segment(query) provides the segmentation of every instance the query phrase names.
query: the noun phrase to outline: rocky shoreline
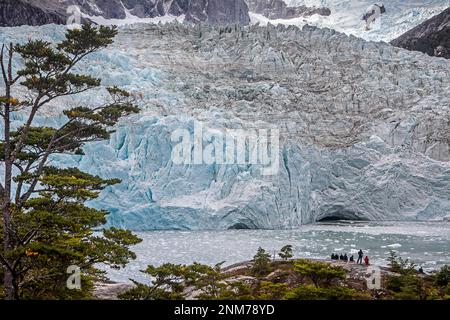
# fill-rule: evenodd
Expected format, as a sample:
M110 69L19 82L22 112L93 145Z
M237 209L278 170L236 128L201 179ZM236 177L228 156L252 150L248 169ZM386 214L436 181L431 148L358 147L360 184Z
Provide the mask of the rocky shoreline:
M351 283L352 287L358 288L360 290L366 290L365 284L371 275L368 269L370 267L378 267L381 273L381 278L397 274L389 271L389 268L383 266L358 264L353 262L338 261L327 259L308 259L306 260L317 262L325 262L335 266L341 267L347 271L346 282ZM101 300L117 300L119 295L120 295L136 286L131 283L120 283L112 281L107 281L105 282L99 282L95 284L94 295L95 298ZM257 280L257 278L252 276L246 275L246 272L251 269L253 264L252 261L245 261L224 267L221 271L224 274L229 275L228 281L237 281L252 282ZM281 273L280 269L274 268L276 269L266 276L266 279L272 281L279 277ZM272 262L275 263L282 264L296 261L298 259L291 259L287 261L277 259ZM195 300L195 292L191 292L187 300Z

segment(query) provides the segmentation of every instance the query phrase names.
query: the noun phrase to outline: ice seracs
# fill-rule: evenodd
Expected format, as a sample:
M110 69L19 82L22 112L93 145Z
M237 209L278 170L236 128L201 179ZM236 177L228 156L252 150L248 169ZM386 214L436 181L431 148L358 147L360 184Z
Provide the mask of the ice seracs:
M61 157L53 159L59 165L79 167L83 170L106 177L119 177L123 183L106 189L91 205L111 211L110 224L137 230L180 229L290 228L325 219L380 220L442 220L450 211L450 164L449 141L450 61L400 49L385 43L369 42L331 30L312 27L274 26L191 27L176 23L164 25L137 25L121 28L114 45L94 55L84 64L89 72L104 79L102 84L122 86L136 94L143 109L142 113L124 120L116 127L111 142L87 144L84 157ZM280 130L279 174L267 176L261 175L259 165L234 164L175 165L171 158L174 145L171 140L172 131L183 128L192 134L196 120L213 130L266 128L272 126ZM25 41L31 35L47 40L61 39L66 29L56 26L47 26L36 29L26 27L1 29L0 42ZM40 115L39 122L49 124L64 120L55 116L61 106L99 100L104 93L100 90L69 101L63 99ZM22 121L17 113L15 126Z

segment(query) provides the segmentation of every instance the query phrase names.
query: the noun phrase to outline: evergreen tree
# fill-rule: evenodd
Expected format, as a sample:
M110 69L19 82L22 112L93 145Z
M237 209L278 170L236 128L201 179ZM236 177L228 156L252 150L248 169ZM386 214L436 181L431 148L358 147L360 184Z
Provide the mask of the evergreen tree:
M438 286L442 286L443 287L448 286L450 282L450 266L446 265L442 267L436 275L436 281L435 281Z
M183 265L177 265L169 263L166 263L158 267L150 265L142 272L152 277L151 285L142 284L134 280L131 281L135 284L135 287L120 295L119 296L120 299L129 300L181 300L185 299L185 286L184 279L186 278L188 271L187 267Z
M394 272L402 274L407 274L416 273L416 269L415 271L416 266L413 262L408 259L403 259L402 257L398 256L396 252L392 250L391 250L389 254L388 261L388 265L390 268L392 272Z
M252 269L254 273L258 275L262 275L270 271L270 254L267 253L263 248L259 247L256 254L253 258L253 267Z
M186 278L186 285L193 287L200 292L198 299L219 299L222 293L226 290L228 285L224 280L225 276L221 271L221 267L224 262L222 262L212 267L208 266L197 263L195 263L189 267L189 272Z
M424 280L416 275L418 274L408 273L410 274L391 275L387 276L386 283L386 288L393 299L398 300L413 300L428 299L430 292L425 286Z
M119 298L129 300L180 300L185 299L189 288L198 293L196 298L201 299L218 299L227 292L228 284L224 281L225 277L221 272L221 263L213 267L196 263L187 266L167 263L157 267L149 265L143 272L151 277L152 281L150 285L140 283L134 280L135 287L120 295Z
M279 254L278 254L282 259L286 261L291 258L293 257L293 252L292 245L287 245L282 247Z
M2 266L3 290L6 299L36 298L80 298L88 295L94 279L102 277L102 273L93 266L97 263L103 263L119 269L136 256L128 247L141 241L130 232L113 228L104 230L102 234L94 233L92 229L100 227L106 222L107 212L87 207L84 203L97 197L100 191L106 187L118 183L117 179L105 179L85 173L76 168L57 168L49 165L49 157L60 154L71 155L83 154L82 146L88 142L109 139L111 128L122 117L140 111L133 103L130 94L116 87L107 88L111 98L102 105L93 107L81 106L63 110L66 121L61 127L50 127L34 126L36 115L44 106L55 105L60 97L75 95L100 86L100 79L77 73L73 70L85 57L111 44L118 30L114 27L93 27L85 24L81 29L68 30L65 39L56 45L40 40L31 40L22 45L3 45L0 54L1 77L5 91L0 100L3 134L0 143L0 152L4 176L0 184L0 191L2 219L0 230L3 245L0 249L0 262ZM82 272L82 291L75 291L66 289L67 267L76 264ZM19 128L12 127L12 119L18 112L26 118ZM20 100L17 95L19 84L27 91L27 99ZM16 56L23 61L23 68L16 71L13 63Z

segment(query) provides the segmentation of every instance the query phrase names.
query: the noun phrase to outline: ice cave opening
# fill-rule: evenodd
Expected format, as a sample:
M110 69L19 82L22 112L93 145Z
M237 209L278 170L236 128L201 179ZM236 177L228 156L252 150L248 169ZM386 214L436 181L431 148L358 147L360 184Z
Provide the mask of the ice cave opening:
M249 226L244 223L237 223L233 225L228 228L228 230L245 230L252 229Z
M316 222L323 222L342 221L367 221L368 219L364 217L363 216L362 214L347 210L343 209L339 210L333 211L331 211L319 216L316 220Z

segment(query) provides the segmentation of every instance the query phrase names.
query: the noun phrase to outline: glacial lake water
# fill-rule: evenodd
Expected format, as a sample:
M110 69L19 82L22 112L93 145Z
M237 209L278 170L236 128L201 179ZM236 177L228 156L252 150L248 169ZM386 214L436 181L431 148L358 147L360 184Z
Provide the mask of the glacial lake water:
M360 248L368 255L372 263L379 265L386 265L386 259L390 250L396 250L402 257L411 259L426 270L432 270L446 264L450 264L450 222L339 222L334 222L306 225L294 230L236 230L214 231L164 231L136 232L144 240L132 249L137 255L137 259L130 263L125 269L107 271L111 280L119 282L127 282L129 278L144 282L147 278L139 271L146 268L147 264L158 265L167 262L182 264L189 264L195 262L212 265L224 261L225 266L251 259L260 245L272 255L285 245L290 243L293 247L294 256L298 258L312 258L325 259L329 257L332 252L339 253L356 254Z

